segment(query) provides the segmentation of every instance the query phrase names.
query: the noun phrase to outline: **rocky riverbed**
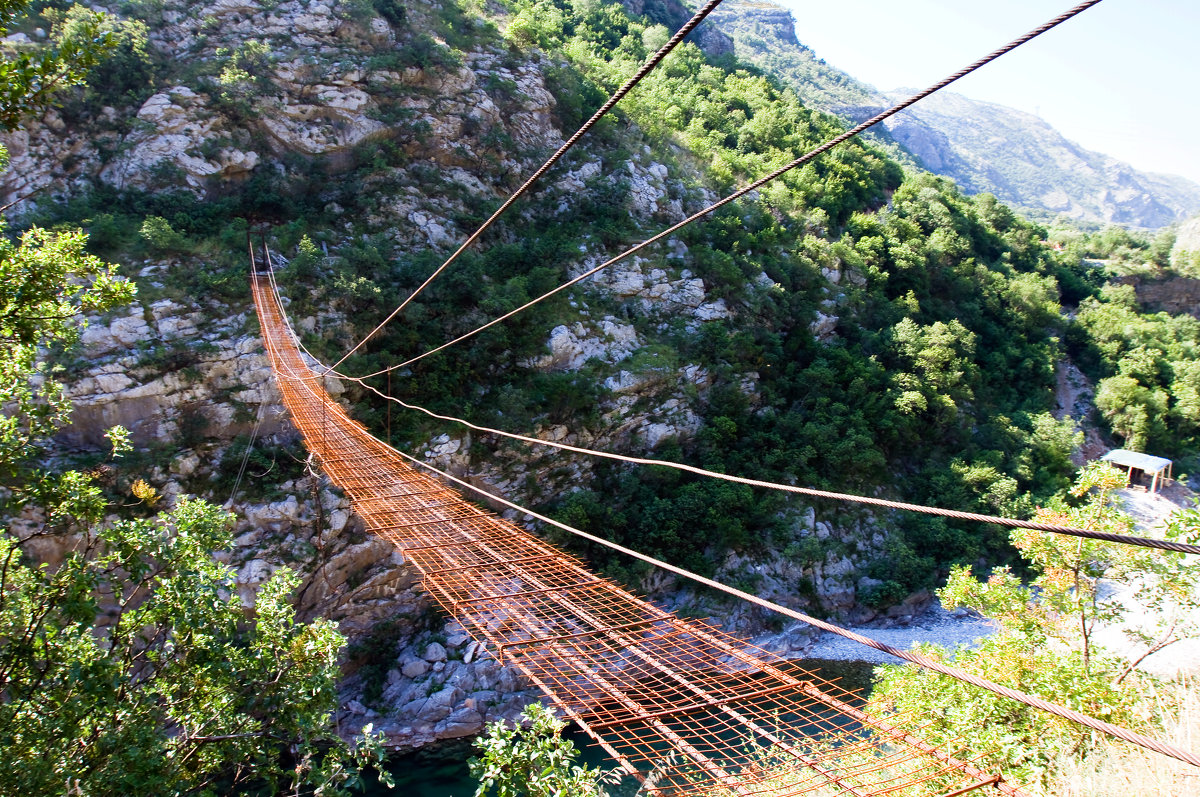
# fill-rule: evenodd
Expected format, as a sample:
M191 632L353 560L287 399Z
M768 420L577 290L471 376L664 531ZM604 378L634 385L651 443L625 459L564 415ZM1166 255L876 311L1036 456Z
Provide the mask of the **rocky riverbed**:
M855 627L851 629L862 635L905 651L916 643L931 643L950 648L971 644L995 632L997 627L994 622L964 609L946 610L935 598L926 609L910 621L883 627L878 623ZM823 633L806 652L808 657L840 661L859 661L877 664L898 664L901 660L832 633Z

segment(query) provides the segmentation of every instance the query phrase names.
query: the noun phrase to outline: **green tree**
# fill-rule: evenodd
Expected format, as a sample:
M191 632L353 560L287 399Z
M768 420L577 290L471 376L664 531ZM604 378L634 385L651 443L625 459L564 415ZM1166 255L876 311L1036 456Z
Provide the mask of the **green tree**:
M530 705L522 715L523 722L528 724L510 727L501 721L490 725L485 736L476 743L482 755L469 761L471 775L480 781L475 797L604 797L605 793L601 787L604 776L599 770L575 764L576 750L573 743L560 735L566 723L557 719L549 708L536 703Z
M1145 451L1149 442L1166 434L1164 422L1167 411L1168 397L1166 390L1153 390L1140 384L1138 380L1130 376L1118 375L1101 380L1096 390L1095 403L1111 426L1113 432L1123 438L1125 447L1135 451Z
M299 578L284 568L264 585L249 619L234 590L232 572L211 555L232 545L232 519L213 506L185 498L157 518L99 522L110 509L88 475L75 471L56 472L46 465L45 440L67 420L71 406L44 354L76 343L84 326L82 313L108 310L132 299L135 287L116 276L115 267L85 253L85 234L32 229L13 242L0 223L0 498L0 712L0 793L108 795L213 794L243 787L277 793L339 794L356 781L361 765L381 759L378 740L365 738L351 750L330 731L341 637L328 621L297 625L289 598ZM0 126L12 129L24 114L44 106L53 91L75 82L104 49L104 37L75 42L101 21L76 11L71 23L84 33L64 35L56 47L0 61ZM26 4L0 1L0 29L6 29ZM158 500L154 490L141 481L134 493L149 506ZM115 455L127 446L127 434L116 428L109 433ZM21 524L11 518L20 509L29 510Z
M89 494L79 489L85 480L73 473L55 477L28 466L39 452L39 443L65 421L70 410L61 384L51 378L50 370L37 356L48 347L66 348L78 340L83 327L78 318L80 312L106 310L132 299L135 286L116 277L115 267L85 253L86 236L80 232L49 232L34 227L14 243L5 233L5 221L0 217L0 407L0 487L6 488L0 500L0 511L33 499L47 506ZM75 27L61 38L59 46L0 58L0 128L14 130L23 117L46 106L54 92L82 81L89 67L103 55L110 41L98 32L104 17L89 12L77 14ZM27 10L29 3L0 0L0 34L6 33L16 19ZM89 519L99 512L94 500L89 506L74 502ZM0 145L0 170L8 166L7 151Z
M37 356L49 346L64 348L78 340L83 325L77 315L82 311L102 311L131 299L135 286L115 276L115 267L85 253L86 236L80 232L49 232L35 228L25 233L16 245L4 235L4 222L0 218L0 406L6 408L0 416L0 486L7 488L7 496L0 499L0 509L15 507L28 500L52 501L53 484L61 482L66 493L72 492L71 480L41 472L30 464L38 459L43 441L66 421L70 410L63 385L54 379L54 371Z
M76 4L64 12L58 13L53 7L43 10L43 15L53 26L53 35L56 40L68 39L81 40L100 38L105 44L105 55L89 69L83 81L85 88L74 100L92 106L139 104L152 92L156 71L154 61L148 48L148 27L144 21L133 19L120 19L105 15L95 29L95 12Z
M0 59L0 128L12 130L18 127L22 119L47 107L57 93L68 87L84 83L90 69L100 62L110 50L117 46L117 40L104 14L81 9L73 11L70 24L55 32L53 43L19 50ZM27 12L30 4L27 0L0 0L0 32L7 33L14 21Z
M349 751L331 732L328 721L336 705L337 656L343 640L329 621L296 624L289 598L300 580L284 567L261 588L252 621L247 623L228 568L213 559L210 552L231 546L232 517L203 502L184 499L168 513L151 520L124 521L89 528L57 567L36 566L21 554L25 539L6 533L0 539L0 746L9 765L0 769L0 794L160 795L265 787L272 793L338 794L356 781L359 766L379 757L374 741Z
M265 585L253 620L248 626L228 569L210 555L232 545L230 519L206 503L185 500L157 519L99 524L106 509L101 493L85 473L53 471L41 464L44 439L66 420L70 408L62 389L38 355L52 345L62 347L79 339L81 310L105 310L131 298L133 286L114 277L113 267L85 254L83 233L49 233L34 228L16 244L0 238L0 469L7 515L24 506L39 510L44 521L34 532L15 525L0 531L0 746L11 766L0 768L0 793L177 794L213 789L215 784L256 784L280 790L338 793L357 778L358 766L379 756L377 742L349 750L328 728L335 701L336 656L343 640L328 622L296 625L288 598L298 578L286 569ZM52 566L34 557L33 548L67 550L64 560ZM122 434L111 434L117 448Z
M956 415L959 405L973 398L973 386L978 378L978 367L972 362L977 338L957 320L946 323L939 321L927 327L919 325L910 318L905 318L892 329L893 343L903 369L892 377L897 390L896 405L901 412L908 414L927 412L939 423L946 423Z
M1018 529L1012 533L1013 543L1030 562L1036 576L1027 584L1006 568L998 568L984 581L977 580L966 566L953 569L946 587L937 593L945 606L967 606L998 622L999 629L974 648L961 647L951 651L928 644L921 652L972 673L1126 727L1146 729L1160 721L1163 707L1146 694L1152 679L1137 670L1145 658L1198 631L1192 618L1200 605L1196 597L1200 568L1181 554ZM933 722L929 732L945 734L984 754L986 765L1009 773L1019 781L1045 787L1054 781L1053 763L1062 755L1083 756L1093 739L1090 730L953 679L910 666L881 667L871 700L877 710L897 709ZM1129 533L1133 522L1115 507L1110 493L1124 482L1121 474L1106 463L1093 463L1082 470L1072 493L1084 501L1076 507L1060 502L1038 514L1041 521L1119 533ZM1200 509L1173 514L1166 530L1167 538L1193 543L1200 538ZM1100 625L1120 625L1125 620L1135 653L1122 656L1095 643ZM1133 602L1145 608L1146 620L1134 624L1127 605L1100 588L1103 580L1136 585Z

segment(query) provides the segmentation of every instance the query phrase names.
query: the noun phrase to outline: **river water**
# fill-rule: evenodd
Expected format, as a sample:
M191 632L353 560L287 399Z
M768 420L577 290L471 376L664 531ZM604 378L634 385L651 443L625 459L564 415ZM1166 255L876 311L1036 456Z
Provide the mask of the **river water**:
M468 775L467 759L476 754L470 740L458 740L390 759L388 767L396 782L396 790L389 790L377 784L370 784L364 793L369 797L396 795L403 797L473 797L478 783ZM873 663L808 659L800 664L826 680L836 680L841 688L864 697L869 693ZM581 752L580 762L609 771L614 764L599 747L591 744L588 736L572 730L566 733ZM612 797L632 797L638 786L632 779L627 778L620 785L608 788Z

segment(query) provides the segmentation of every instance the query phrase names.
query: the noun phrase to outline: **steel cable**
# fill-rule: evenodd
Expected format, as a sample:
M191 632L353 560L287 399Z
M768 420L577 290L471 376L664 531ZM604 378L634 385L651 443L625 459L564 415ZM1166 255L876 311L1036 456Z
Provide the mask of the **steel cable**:
M392 449L406 460L464 488L562 530L709 587L906 661L1156 752L1200 767L1200 757L1121 727L1001 685L915 653L899 649L664 562L534 512L451 475L405 453ZM818 147L802 157L667 230L531 302L459 338L408 361L377 372L373 376L403 367L467 338L568 287L740 197L852 137L1101 1L1088 0L937 84ZM1120 542L1137 540L1170 550L1195 553L1200 547L1129 537L903 503L733 477L675 463L614 455L467 425L483 430L552 447L638 463L671 467L751 485L780 489L820 497L833 498L946 516ZM340 364L381 328L382 324L335 364ZM430 412L392 398L405 407ZM383 324L393 319L399 308Z
M382 398L410 410L420 412L434 419L456 423L479 432L496 435L528 444L544 446L574 453L608 459L636 465L647 465L663 467L734 483L814 497L870 505L962 520L1026 529L1187 554L1200 554L1200 545L1182 543L1174 541L1105 532L963 511L778 483L721 473L682 463L630 456L536 438L479 425L457 417L438 413L385 394L364 382L364 378L346 377Z
M1170 745L1046 700L1009 688L914 652L904 651L844 628L815 618L713 580L539 514L441 470L374 438L369 438L373 444L390 451L409 462L467 490L576 536L593 542L714 589L792 618L905 661L1060 717L1064 719L1199 767L1200 757ZM321 376L314 373L306 382L309 391Z
M519 627L502 629L475 617L472 635L489 641L502 659L509 645L518 644L516 666L581 724L610 753L632 772L629 753L637 753L643 733L628 730L630 723L652 722L657 737L681 751L740 794L750 794L716 765L710 754L712 726L675 728L657 721L660 716L712 706L721 711L723 728L741 727L782 748L799 763L812 767L821 779L847 787L835 774L768 728L777 727L780 705L765 706L746 701L785 689L800 701L786 701L816 720L800 736L818 727L837 734L844 729L824 712L827 708L879 732L908 749L902 761L915 759L915 751L938 760L936 771L912 784L955 769L977 779L975 786L995 782L1004 793L1018 796L1025 793L890 725L876 721L828 692L809 674L790 674L779 670L734 639L704 625L688 623L650 605L591 573L572 557L559 553L514 525L477 510L470 516L490 519L487 531L475 526L443 528L432 537L419 534L406 540L388 533L407 512L434 509L437 524L455 524L455 513L444 514L443 496L464 507L469 506L457 492L408 468L399 454L345 415L317 385L322 376L300 359L282 310L266 279L256 278L253 286L264 327L264 341L275 369L310 373L308 380L280 382L285 401L307 442L332 469L329 475L346 488L370 527L402 548L410 562L426 577L425 587L456 617L463 605L554 593L560 596L541 607L552 613L542 619L553 631L576 630L578 621L600 633L606 641L598 647L590 643L563 648L553 641L591 637L594 632L543 635L520 604L491 605L486 613L506 605L518 613L502 612ZM781 682L774 688L748 693L737 687L760 685L755 674L731 681L685 676L678 667L696 675L698 662L712 662L714 655L741 673L745 664L758 674ZM630 697L623 684L647 684L642 677L658 675L703 699L702 704L678 706L671 695ZM569 696L577 693L576 672L622 704L579 714ZM526 588L514 594L508 580L482 578L483 594L469 574L443 579L446 573L486 567L489 561L526 582ZM608 642L618 642L634 656L614 669L626 673L622 682L609 680ZM324 442L320 414L311 405L313 400L337 415L333 439ZM577 580L604 586L599 601L572 595L586 585ZM657 627L650 650L642 646L639 630L648 622ZM547 646L548 656L529 658L520 653L529 642ZM672 640L682 646L679 656L664 659L660 643ZM686 771L673 793L691 794L695 785ZM525 564L550 558L558 564L539 564L527 571ZM713 697L707 685L721 689L726 701ZM436 500L407 501L410 496L436 496ZM862 742L864 749L874 747L887 754L878 743ZM665 621L673 628L666 635L658 625ZM412 489L423 481L437 489ZM632 745L635 750L618 751L614 745ZM704 739L703 749L692 744L692 739ZM605 736L617 726L628 729ZM565 615L549 607L566 607ZM403 523L409 529L424 523ZM633 624L616 622L636 617ZM570 683L564 696L564 676ZM732 676L728 666L718 670ZM556 582L546 587L545 576ZM654 743L640 749L643 755Z
M468 248L551 168L610 110L649 73L720 4L721 0L709 0L695 15L628 80L515 192L439 267L428 278L381 322L331 366L330 371L346 360L389 323L418 295Z
M263 400L259 405L249 439L243 454L241 463L229 498L224 506L228 508L232 507L241 484L252 452L254 443L262 421L267 402ZM256 267L250 232L247 229L247 241L249 250L251 270L252 274L256 271Z
M946 78L851 129L824 143L793 161L635 246L526 303L448 342L402 362L363 376L368 378L411 365L427 357L456 345L522 312L616 263L667 237L718 209L754 191L784 174L808 162L817 156L842 143L936 92L1016 48L1101 2L1101 0L1087 0ZM345 356L333 366L345 361Z

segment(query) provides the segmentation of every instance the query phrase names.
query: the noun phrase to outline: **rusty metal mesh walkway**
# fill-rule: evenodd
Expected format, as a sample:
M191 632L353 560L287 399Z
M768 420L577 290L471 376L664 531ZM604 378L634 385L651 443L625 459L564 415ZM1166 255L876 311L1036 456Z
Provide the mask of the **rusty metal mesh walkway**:
M519 670L631 774L651 781L661 795L958 795L990 785L1011 796L1022 791L854 706L855 698L832 683L706 624L681 618L590 572L583 562L547 544L514 524L476 507L439 481L416 470L344 412L302 358L269 278L256 275L251 279L265 344L285 402L307 445L329 477L347 493L370 531L394 543L422 576L425 589L500 661Z

